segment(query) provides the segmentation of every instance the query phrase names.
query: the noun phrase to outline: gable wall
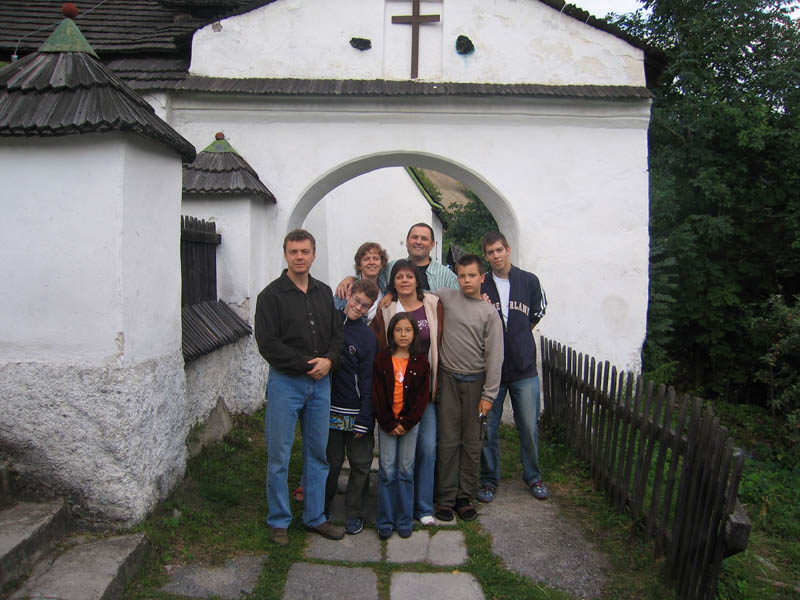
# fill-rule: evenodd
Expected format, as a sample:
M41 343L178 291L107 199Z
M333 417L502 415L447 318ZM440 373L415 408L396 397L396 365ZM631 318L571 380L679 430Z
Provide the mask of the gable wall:
M420 30L420 80L455 82L626 85L644 86L643 52L615 36L582 23L536 0L423 0L421 14L441 14L441 22L423 25ZM409 15L411 4L408 0L280 0L255 10L208 26L194 34L191 71L195 75L231 77L279 77L309 79L409 79L411 26L391 23L392 15ZM477 50L466 57L455 52L456 38L463 33L473 41ZM350 46L351 37L370 38L373 48L362 52Z

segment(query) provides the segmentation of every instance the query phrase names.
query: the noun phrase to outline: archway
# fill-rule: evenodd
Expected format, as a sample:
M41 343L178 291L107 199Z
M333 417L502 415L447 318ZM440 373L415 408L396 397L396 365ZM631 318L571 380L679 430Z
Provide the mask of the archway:
M519 224L513 209L507 199L489 182L479 174L465 166L442 157L426 153L409 151L375 153L352 159L324 173L303 191L292 210L287 223L287 231L300 227L315 205L334 189L344 183L361 175L383 168L411 166L420 167L441 172L460 181L480 197L508 239L515 254L519 237Z

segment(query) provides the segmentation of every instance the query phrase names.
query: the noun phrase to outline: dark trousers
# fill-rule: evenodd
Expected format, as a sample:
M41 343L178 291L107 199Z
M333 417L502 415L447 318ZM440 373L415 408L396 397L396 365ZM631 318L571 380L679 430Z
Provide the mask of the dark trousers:
M436 504L445 507L454 507L457 500L471 501L477 492L479 480L478 475L481 451L481 425L479 417L479 405L485 379L482 373L476 381L460 381L444 369L439 370L440 393L438 403L438 425L436 479Z
M327 459L329 466L329 473L326 485L325 498L325 513L329 514L338 486L338 481L345 456L349 459L350 471L345 497L346 513L347 518L364 518L364 501L368 493L370 467L373 459L374 435L371 431L356 439L353 432L330 429L327 448Z

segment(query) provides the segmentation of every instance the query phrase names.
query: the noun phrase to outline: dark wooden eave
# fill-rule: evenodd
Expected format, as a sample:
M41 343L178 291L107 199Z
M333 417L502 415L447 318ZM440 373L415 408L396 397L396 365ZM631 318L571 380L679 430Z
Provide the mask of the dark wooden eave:
M235 341L252 333L252 328L221 300L216 302L208 301L182 307L182 349L185 362L189 362Z
M637 100L651 99L654 95L644 86L564 85L456 83L383 80L354 80L263 78L236 79L230 78L186 76L187 77L140 78L127 80L130 86L141 91L167 90L221 94L279 96L399 97L408 96L451 97L495 97L584 98L588 99Z

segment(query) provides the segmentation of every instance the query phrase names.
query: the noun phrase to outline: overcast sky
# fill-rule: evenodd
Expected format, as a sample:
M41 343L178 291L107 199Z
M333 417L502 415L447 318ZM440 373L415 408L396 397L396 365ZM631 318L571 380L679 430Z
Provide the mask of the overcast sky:
M573 3L594 15L601 18L610 12L614 12L622 14L634 11L642 5L636 0L569 0L569 3Z

